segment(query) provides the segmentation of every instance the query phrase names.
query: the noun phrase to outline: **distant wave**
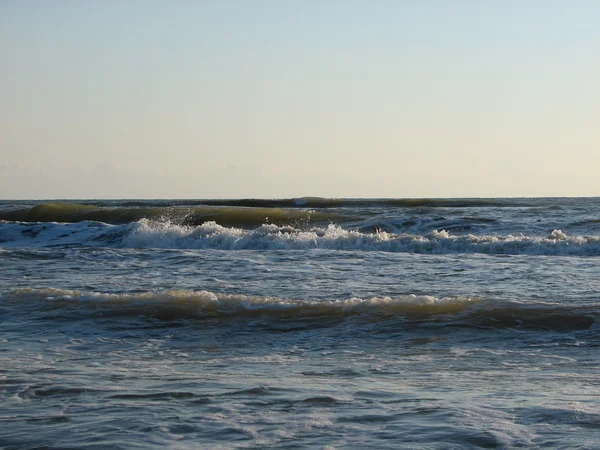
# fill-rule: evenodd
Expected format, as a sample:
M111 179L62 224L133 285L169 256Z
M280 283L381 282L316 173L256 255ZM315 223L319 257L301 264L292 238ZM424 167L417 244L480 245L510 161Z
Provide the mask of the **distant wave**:
M303 219L310 215L313 219L324 220L332 220L341 215L328 215L323 212L314 212L310 214L306 209L395 207L400 208L451 208L528 206L523 200L495 199L344 199L309 197L284 199L244 199L170 200L166 201L156 200L94 200L81 203L72 201L35 203L26 206L19 202L4 202L0 211L0 220L38 222L68 222L72 223L91 220L114 224L121 224L136 221L143 218L156 220L163 219L177 220L181 223L197 225L207 220L213 220L223 225L233 225L240 226L264 223L268 217L270 223L287 223L291 220Z
M435 199L431 198L387 199L363 199L339 198L300 197L302 198L280 199L269 200L267 199L245 199L223 200L204 200L202 204L211 205L257 207L284 207L288 208L295 207L321 208L358 207L388 207L390 206L412 208L423 207L444 207L448 208L481 207L524 206L522 202L518 202L505 199Z
M142 219L134 223L123 225L109 225L99 222L82 222L77 224L0 222L0 247L42 247L67 245L107 246L121 248L163 248L237 250L299 250L316 249L444 254L459 253L595 256L600 256L600 236L569 235L558 229L544 236L510 235L482 235L466 234L456 235L444 230L420 234L377 232L370 233L346 229L337 225L299 229L292 226L280 226L273 224L266 224L250 229L223 226L211 221L198 226L181 225L169 222Z
M471 297L441 297L408 295L401 297L350 298L343 300L296 300L273 297L222 294L206 291L191 291L187 290L116 294L58 289L19 289L1 294L5 306L41 311L46 318L52 310L55 317L85 317L89 315L113 317L135 317L144 316L161 320L176 320L190 318L259 318L290 320L323 319L342 319L350 317L359 317L367 319L399 319L403 322L427 322L453 325L492 328L515 328L566 331L591 328L595 323L600 313L600 305L576 306L542 303L526 303L504 300L489 300Z
M29 207L22 207L11 210L0 211L0 220L31 222L52 222L75 223L86 221L97 221L109 224L122 224L134 222L143 219L170 221L185 225L199 225L207 221L214 221L225 226L233 226L248 227L260 225L264 223L272 223L280 225L293 224L311 221L324 222L348 219L345 215L320 212L304 209L286 209L275 207L256 207L252 208L227 206L151 206L147 204L143 206L126 206L112 207L73 203L45 203Z

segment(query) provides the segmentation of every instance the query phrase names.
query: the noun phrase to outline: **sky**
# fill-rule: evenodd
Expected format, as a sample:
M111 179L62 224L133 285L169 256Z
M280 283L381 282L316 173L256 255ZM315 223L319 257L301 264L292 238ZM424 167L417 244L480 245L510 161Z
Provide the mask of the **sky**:
M363 0L186 0L68 0L0 0L0 199L113 198L159 198L418 197L600 196L600 1L509 0Z

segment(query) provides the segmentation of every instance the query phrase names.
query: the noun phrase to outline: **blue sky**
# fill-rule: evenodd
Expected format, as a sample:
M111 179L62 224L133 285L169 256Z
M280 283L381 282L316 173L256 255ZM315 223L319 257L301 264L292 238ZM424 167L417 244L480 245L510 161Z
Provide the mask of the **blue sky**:
M600 61L600 3L593 1L321 1L62 1L44 2L5 0L0 3L0 192L2 198L171 198L333 196L344 197L600 196L597 169L600 165Z

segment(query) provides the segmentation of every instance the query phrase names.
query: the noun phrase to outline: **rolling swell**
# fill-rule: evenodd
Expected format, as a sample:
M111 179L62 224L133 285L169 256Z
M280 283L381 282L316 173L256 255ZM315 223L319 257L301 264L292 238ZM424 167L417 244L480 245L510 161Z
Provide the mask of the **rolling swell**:
M207 207L273 209L283 208L287 209L368 208L459 208L482 207L523 207L530 206L526 199L384 199L367 199L303 197L284 199L210 199L188 200L85 200L85 203L74 201L30 202L5 202L0 209L0 220L41 222L45 221L76 222L87 220L98 220L108 223L125 223L145 218L167 217L171 218L180 217L181 213L185 216L189 211L202 213L202 209Z
M43 317L55 319L62 316L77 320L91 317L143 317L165 321L189 319L254 319L320 321L342 320L353 317L370 321L385 321L389 319L398 319L394 326L413 323L426 323L450 326L481 328L510 328L564 332L589 329L595 324L600 314L600 304L581 306L540 303L527 303L505 300L495 300L470 297L451 297L439 298L423 295L419 296L360 298L320 301L222 294L205 291L193 291L189 290L114 294L84 291L53 289L19 289L2 294L3 304L20 310L27 309L33 314L41 313Z
M51 222L74 223L86 221L95 221L111 224L123 224L135 222L143 219L167 221L185 225L199 225L208 221L213 221L225 226L251 227L267 223L286 225L313 222L324 222L348 219L345 215L334 214L305 210L262 207L244 208L223 206L148 206L130 206L112 207L89 204L65 203L43 203L35 206L6 211L0 211L0 220L30 222Z
M416 199L411 198L407 199L368 199L301 197L302 198L280 199L244 199L222 200L203 200L202 204L211 205L253 207L280 207L291 208L295 207L322 208L359 207L403 207L407 208L430 207L460 208L469 207L497 207L524 206L523 202L518 202L505 199L430 199L426 198Z

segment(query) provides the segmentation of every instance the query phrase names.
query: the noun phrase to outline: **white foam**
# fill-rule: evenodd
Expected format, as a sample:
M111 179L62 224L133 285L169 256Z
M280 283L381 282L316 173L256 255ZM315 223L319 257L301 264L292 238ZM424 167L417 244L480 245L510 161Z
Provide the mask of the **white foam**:
M553 231L549 237L549 239L554 240L565 240L567 239L567 235L561 230L553 230Z
M319 228L303 231L272 225L264 225L252 230L224 227L210 221L196 227L183 226L170 223L142 220L132 225L122 240L125 247L144 248L185 248L198 249L209 248L227 250L273 250L288 249L297 250L318 248L336 250L363 250L441 254L454 253L523 254L554 255L600 255L600 236L568 236L560 230L554 230L549 237L517 235L454 235L445 230L435 230L425 235L413 234L399 234L383 232L371 233L363 233L333 225L323 229Z
M454 253L514 254L549 255L600 256L600 237L578 235L570 236L561 230L555 230L545 236L535 236L520 234L496 235L454 234L446 230L434 230L426 234L416 234L380 232L368 233L346 229L332 224L324 228L301 230L290 227L265 224L251 230L222 226L214 222L206 222L198 226L187 226L169 222L144 219L127 225L112 225L90 221L71 224L59 223L30 223L0 222L0 246L5 248L38 247L73 245L138 248L218 249L223 250L299 250L316 249L444 254Z
M355 298L325 301L288 299L275 297L262 297L242 295L219 294L207 291L192 291L186 290L153 292L129 294L116 294L48 288L44 289L36 289L24 288L5 293L0 296L9 299L40 300L54 303L59 308L62 303L73 304L88 304L97 307L127 306L139 308L141 314L146 307L153 308L158 306L181 307L209 315L252 315L252 313L273 313L277 315L287 315L312 317L317 316L343 316L359 314L400 314L404 313L433 314L459 313L470 305L477 304L481 299L469 297L441 297L408 295L401 297L375 297L367 299Z

